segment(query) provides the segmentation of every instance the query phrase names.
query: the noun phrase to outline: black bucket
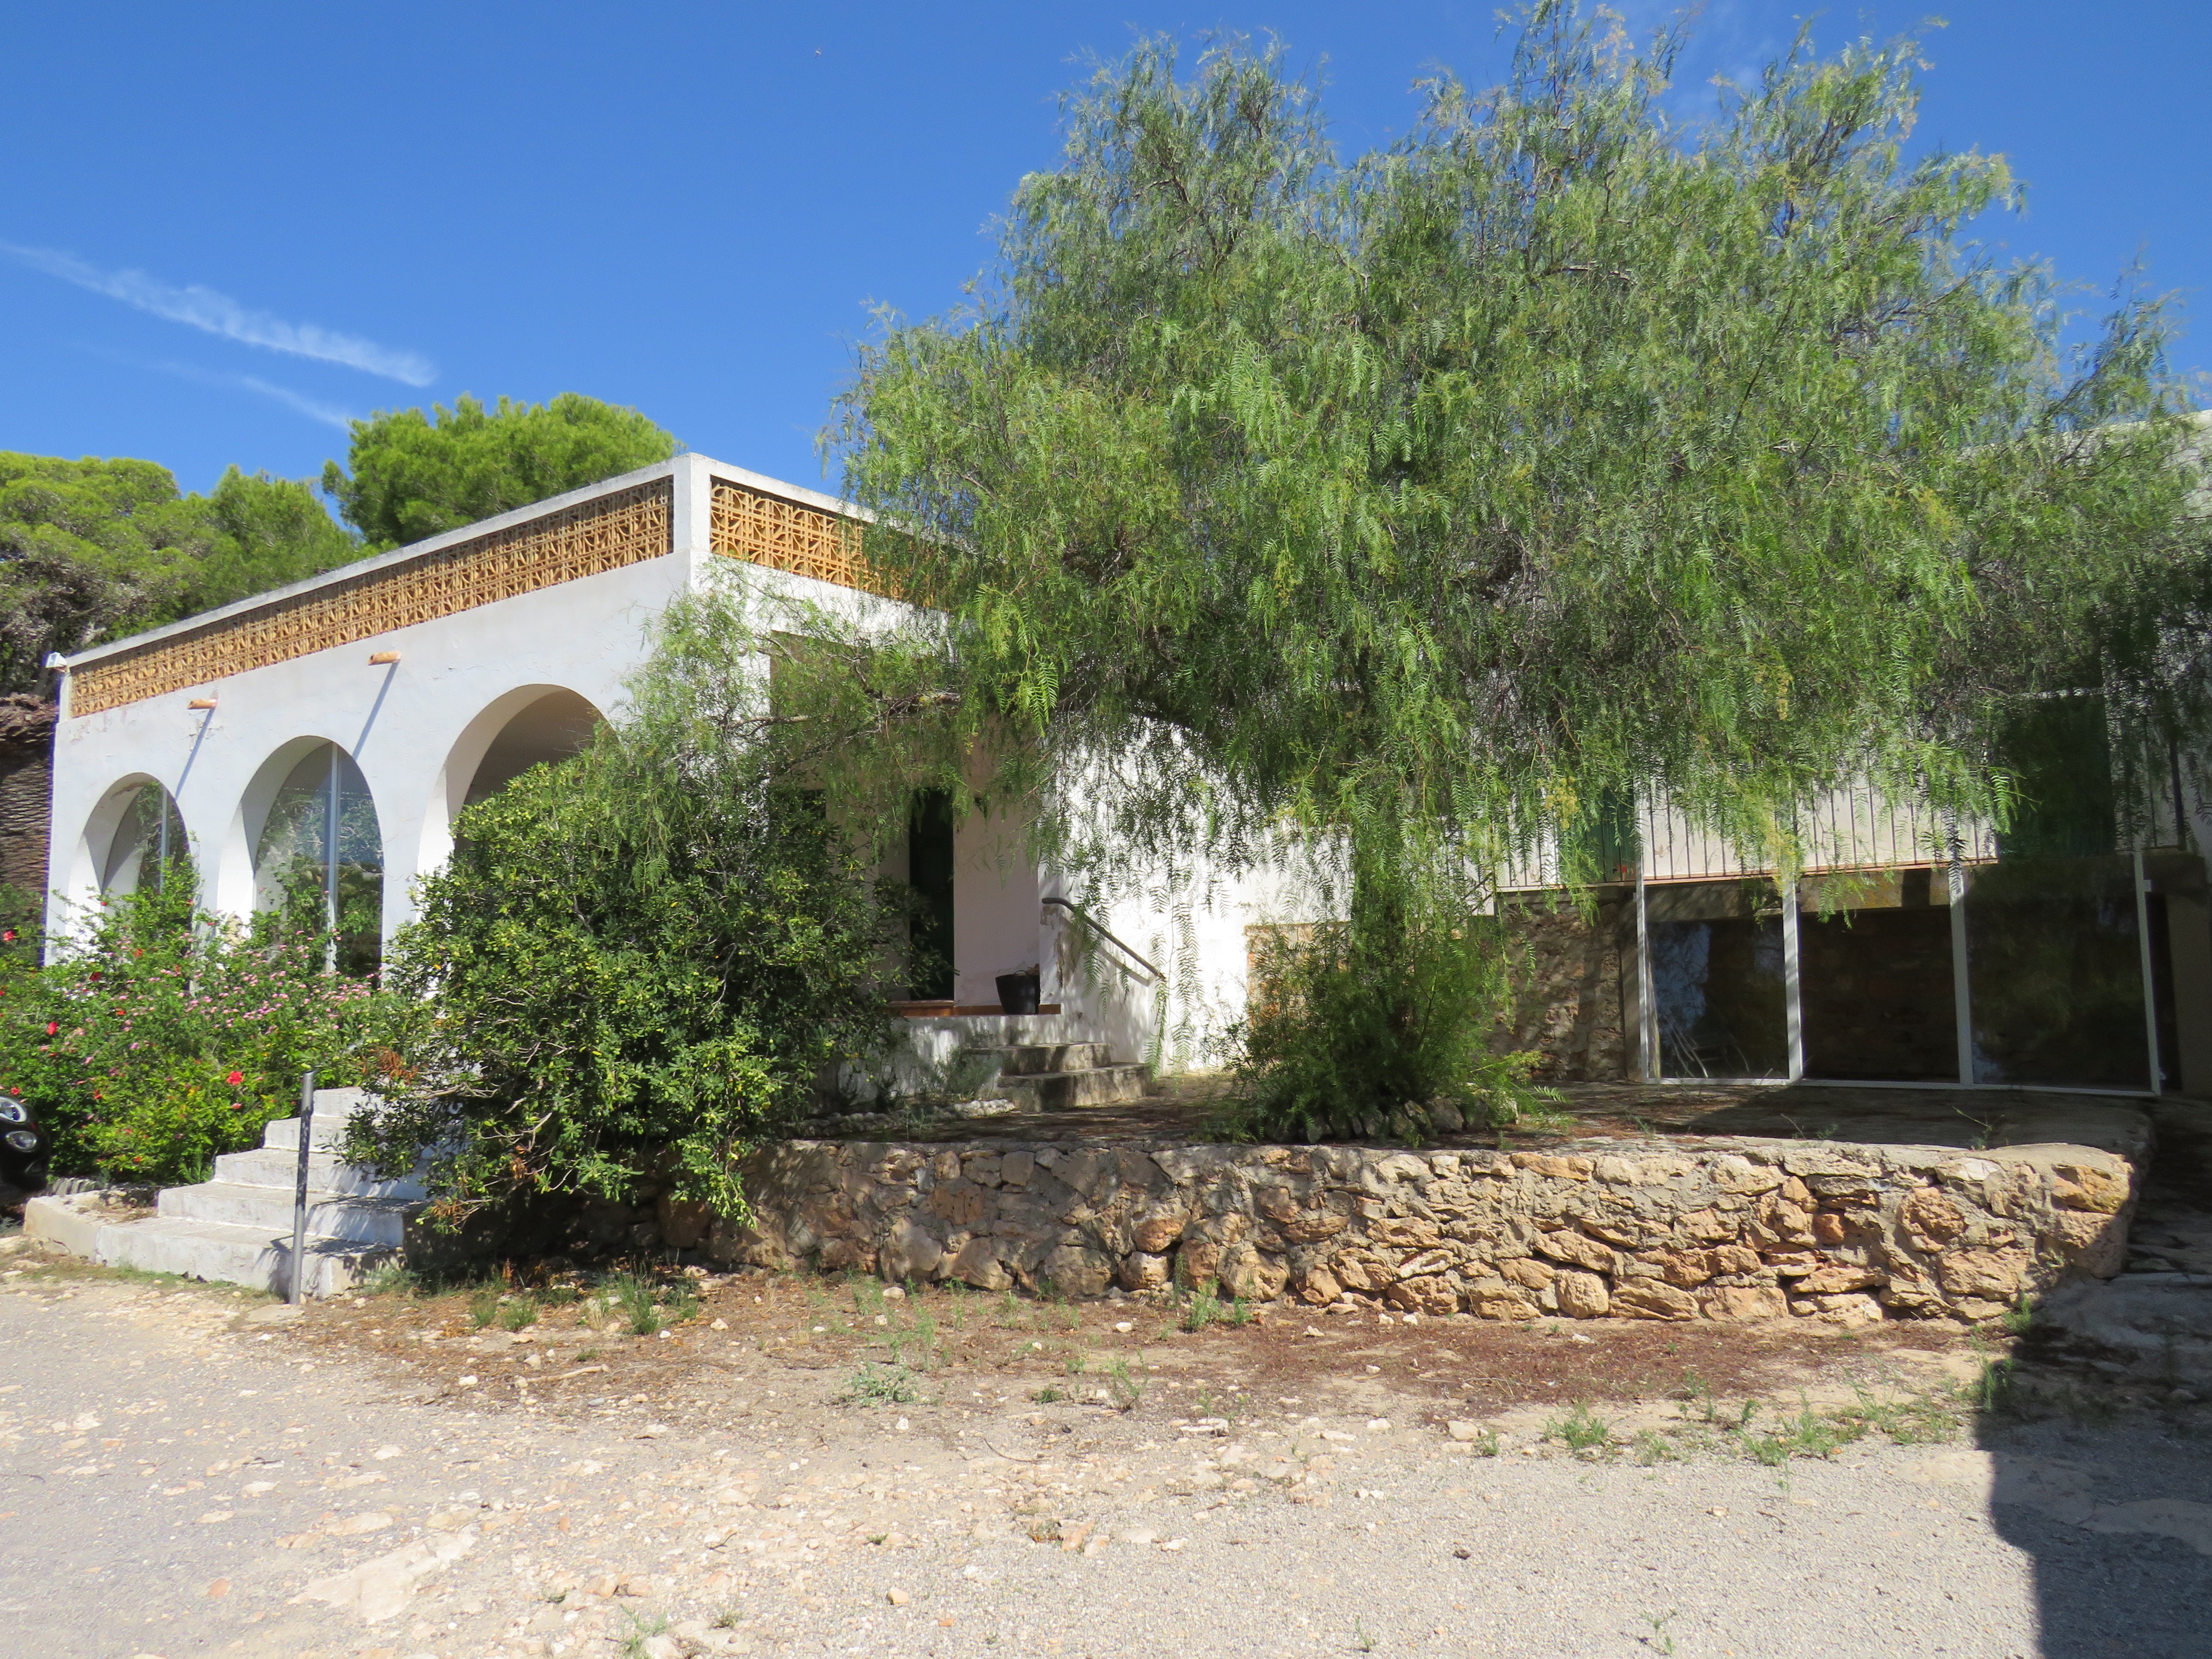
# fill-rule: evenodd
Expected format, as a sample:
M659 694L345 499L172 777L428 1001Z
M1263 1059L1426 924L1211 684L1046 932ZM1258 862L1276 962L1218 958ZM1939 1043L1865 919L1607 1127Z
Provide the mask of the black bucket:
M1041 995L1041 977L1033 971L997 975L995 981L1002 1012L1007 1015L1033 1015L1038 1012Z

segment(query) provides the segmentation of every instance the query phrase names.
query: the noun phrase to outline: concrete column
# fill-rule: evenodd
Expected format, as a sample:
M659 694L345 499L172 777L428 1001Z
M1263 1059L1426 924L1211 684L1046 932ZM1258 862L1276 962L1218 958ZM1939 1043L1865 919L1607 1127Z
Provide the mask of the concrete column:
M1966 910L1967 879L1964 866L1955 852L1945 872L1948 898L1959 1081L1970 1085L1976 1082L1972 1033Z
M1803 1078L1805 1068L1802 997L1798 884L1794 878L1781 888L1781 921L1784 957L1788 1078L1793 1082Z
M2212 908L2202 895L2185 895L2169 890L2165 894L2174 1012L2181 1071L2179 1091L2191 1096L2212 1097Z
M672 479L672 550L678 562L677 586L689 589L712 556L711 519L712 489L710 463L702 455L689 454L677 459Z

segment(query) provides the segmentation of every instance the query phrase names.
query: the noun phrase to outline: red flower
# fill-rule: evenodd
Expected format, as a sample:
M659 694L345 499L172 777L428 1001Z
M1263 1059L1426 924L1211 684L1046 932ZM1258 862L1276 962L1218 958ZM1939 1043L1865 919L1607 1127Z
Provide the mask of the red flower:
M58 1034L59 1029L58 1022L50 1022L46 1029L46 1033L50 1037Z
M13 929L0 930L0 942L9 943L16 942L18 933Z
M233 1102L231 1104L230 1109L234 1112L242 1110L242 1103Z
M226 1081L228 1085L234 1087L243 1082L243 1075L241 1072L234 1070L227 1074Z

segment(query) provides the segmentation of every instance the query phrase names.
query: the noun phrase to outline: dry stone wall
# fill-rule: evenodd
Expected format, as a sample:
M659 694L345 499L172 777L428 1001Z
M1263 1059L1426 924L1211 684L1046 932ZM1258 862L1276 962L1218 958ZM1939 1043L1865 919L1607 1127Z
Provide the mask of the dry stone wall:
M1499 911L1513 967L1515 1003L1492 1046L1496 1049L1529 1052L1538 1055L1534 1075L1542 1081L1556 1083L1620 1079L1632 1074L1627 1034L1637 1022L1634 1001L1635 924L1632 889L1597 890L1587 915L1559 891L1514 895L1501 902Z
M1184 1284L1262 1302L1286 1296L1318 1306L1347 1296L1431 1315L1749 1320L1796 1314L1851 1325L1887 1317L1987 1317L2072 1277L2108 1277L2120 1269L2141 1160L2075 1146L1980 1151L1744 1139L1676 1143L1587 1142L1542 1152L1382 1150L1356 1146L1083 1146L995 1142L959 1146L816 1141L780 1142L752 1154L744 1172L752 1220L713 1223L708 1253L723 1263L842 1270L1087 1296Z

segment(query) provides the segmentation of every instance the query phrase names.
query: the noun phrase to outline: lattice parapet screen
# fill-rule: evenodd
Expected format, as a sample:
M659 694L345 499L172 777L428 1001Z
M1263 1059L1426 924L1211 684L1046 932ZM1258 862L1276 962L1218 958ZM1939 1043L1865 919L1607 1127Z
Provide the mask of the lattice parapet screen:
M836 514L779 498L721 478L713 480L710 519L711 547L716 554L866 592L896 597L885 575L870 567L861 554L861 526Z
M672 487L665 478L586 501L550 514L391 565L83 665L72 672L70 713L85 714L275 664L562 583L668 555L672 550Z

